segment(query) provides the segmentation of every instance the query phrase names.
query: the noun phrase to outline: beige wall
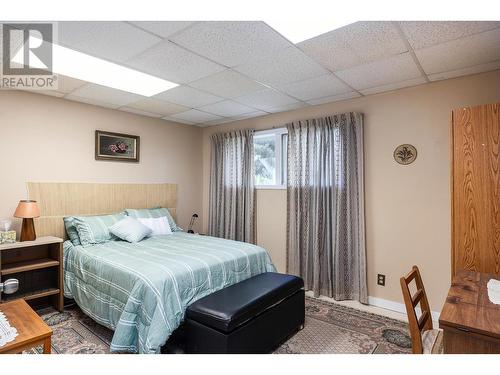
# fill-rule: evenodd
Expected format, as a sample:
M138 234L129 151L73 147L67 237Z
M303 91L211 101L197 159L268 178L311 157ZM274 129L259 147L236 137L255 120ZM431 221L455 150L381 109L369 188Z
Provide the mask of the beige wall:
M450 272L450 194L449 190L450 158L449 122L451 108L500 101L500 71L439 82L383 94L318 106L202 129L46 96L20 92L0 91L0 144L2 167L0 182L0 217L11 217L18 200L26 197L25 181L140 182L170 182L179 184L178 214L180 225L186 226L192 212L202 213L203 227L207 227L209 166L210 160L209 137L213 132L238 128L264 129L274 126L281 126L290 121L346 111L359 111L365 114L365 177L368 278L370 296L401 302L398 278L414 264L421 266L433 310L440 310L449 284ZM286 192L282 190L258 190L257 195L257 242L268 250L279 270L285 271L286 250ZM95 128L141 135L141 160L139 164L94 161L94 132ZM419 152L416 162L409 166L399 166L392 158L393 149L400 143L413 143ZM387 274L386 287L376 286L376 273Z
M488 73L438 82L392 92L256 118L203 129L203 187L204 227L207 228L209 168L210 164L209 137L213 132L239 128L263 129L283 125L290 121L346 111L359 111L365 114L365 173L366 233L369 291L370 296L402 303L399 279L414 263L421 267L432 309L439 312L444 301L450 281L450 135L449 131L450 113L452 108L500 101L500 70ZM257 231L258 243L266 247L280 270L284 270L286 251L286 191L264 190L257 193ZM401 143L410 143L416 146L419 154L416 162L408 166L402 166L395 163L392 156L394 148ZM386 274L386 287L376 285L376 273Z
M256 196L257 207L256 214L256 221L257 243L267 250L279 272L286 272L286 238L285 234L287 219L287 213L286 190L269 189L271 190L258 189Z
M26 198L25 181L66 182L118 182L131 183L166 182L178 184L178 220L181 226L186 226L193 212L200 212L202 200L201 179L202 165L201 156L201 128L171 123L165 121L37 94L9 91L0 91L0 148L1 152L0 203L0 217L11 217L19 200ZM94 131L97 129L133 134L141 136L140 163L130 163L94 161ZM20 222L16 220L16 230Z

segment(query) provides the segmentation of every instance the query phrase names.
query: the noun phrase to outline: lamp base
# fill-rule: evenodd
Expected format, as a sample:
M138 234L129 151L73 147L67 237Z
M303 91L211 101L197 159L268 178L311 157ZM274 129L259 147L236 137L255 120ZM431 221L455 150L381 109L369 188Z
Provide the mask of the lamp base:
M28 241L33 241L36 239L36 235L33 218L23 218L20 239L21 242Z

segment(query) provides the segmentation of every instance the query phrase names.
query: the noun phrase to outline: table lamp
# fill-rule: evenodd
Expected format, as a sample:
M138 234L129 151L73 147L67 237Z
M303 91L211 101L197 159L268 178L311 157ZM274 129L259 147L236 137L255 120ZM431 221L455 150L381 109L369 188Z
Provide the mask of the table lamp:
M22 224L22 228L21 232L20 241L34 241L36 238L36 236L33 218L40 217L40 211L37 202L32 200L21 200L18 205L14 214L14 217L21 218L23 219Z
M197 213L193 214L191 219L189 225L187 233L193 234L194 232L192 228L193 228L194 223L196 219L197 217L198 219L198 215L196 214Z

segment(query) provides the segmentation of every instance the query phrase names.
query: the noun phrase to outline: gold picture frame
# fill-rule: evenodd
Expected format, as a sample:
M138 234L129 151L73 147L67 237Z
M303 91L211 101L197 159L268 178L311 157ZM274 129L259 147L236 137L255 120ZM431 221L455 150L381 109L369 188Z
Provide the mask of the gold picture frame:
M95 130L95 160L104 161L139 162L140 148L140 136L98 130Z

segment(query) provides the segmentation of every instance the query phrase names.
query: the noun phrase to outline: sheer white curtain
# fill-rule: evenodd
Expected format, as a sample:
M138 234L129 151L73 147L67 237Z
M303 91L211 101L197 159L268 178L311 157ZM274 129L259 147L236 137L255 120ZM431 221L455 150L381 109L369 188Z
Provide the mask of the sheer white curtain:
M360 113L346 113L315 119L295 122L288 124L288 177L287 198L288 204L287 264L288 272L301 276L304 280L306 289L313 291L315 295L325 295L340 300L353 298L367 304L364 208L363 152L363 119Z

